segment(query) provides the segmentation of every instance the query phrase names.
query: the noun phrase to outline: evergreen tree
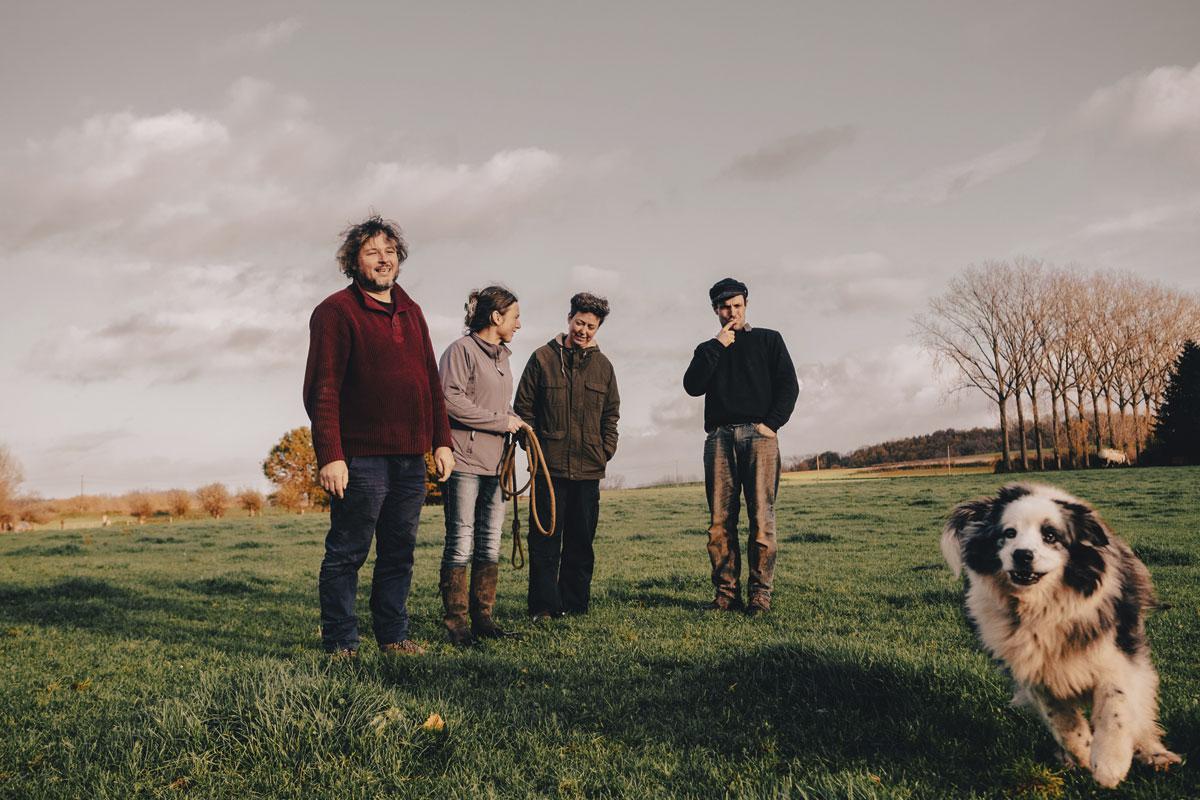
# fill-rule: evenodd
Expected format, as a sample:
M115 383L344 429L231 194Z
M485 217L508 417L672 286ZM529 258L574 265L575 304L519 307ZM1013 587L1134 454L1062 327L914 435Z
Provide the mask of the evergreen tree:
M1171 464L1200 464L1200 346L1190 339L1184 345L1170 374L1163 402L1158 412L1154 435L1153 453L1155 462Z

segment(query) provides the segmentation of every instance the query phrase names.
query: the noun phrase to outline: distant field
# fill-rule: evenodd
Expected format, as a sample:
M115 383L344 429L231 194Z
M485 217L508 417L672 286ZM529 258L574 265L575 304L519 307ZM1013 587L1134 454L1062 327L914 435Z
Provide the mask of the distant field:
M1098 791L1086 775L1057 767L1050 737L1032 716L1009 708L1007 682L978 650L960 615L960 587L943 566L936 546L940 522L951 505L1003 483L994 475L785 479L779 505L780 549L775 612L762 621L698 611L709 596L703 488L692 486L610 492L603 495L593 613L538 626L523 619L525 573L502 569L499 616L525 637L460 652L436 643L426 657L388 660L367 643L357 664L332 663L319 652L315 583L327 518L316 515L0 535L0 798L101 797L343 798L402 797L753 797L890 798L1043 797L1184 798L1200 796L1200 769L1193 763L1162 776L1137 767L1118 792ZM1165 606L1150 619L1149 634L1160 671L1167 742L1180 753L1200 753L1200 672L1195 665L1200 626L1200 468L1048 473L1046 479L1092 500L1149 564ZM417 638L440 643L437 568L442 534L440 509L428 508L422 526L411 605ZM365 630L370 573L368 564L359 592ZM421 728L434 712L447 722L441 732Z

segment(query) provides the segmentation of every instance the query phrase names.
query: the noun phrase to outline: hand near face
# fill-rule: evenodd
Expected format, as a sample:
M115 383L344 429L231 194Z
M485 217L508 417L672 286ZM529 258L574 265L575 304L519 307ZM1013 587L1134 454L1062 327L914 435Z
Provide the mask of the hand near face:
M724 347L728 347L736 340L736 334L733 328L737 321L736 319L731 319L721 330L715 337Z
M342 499L348 483L348 468L345 460L338 460L329 463L321 468L318 476L321 487L337 498Z
M446 481L452 472L455 465L455 461L450 447L440 447L435 450L433 454L437 475L437 479L440 483Z

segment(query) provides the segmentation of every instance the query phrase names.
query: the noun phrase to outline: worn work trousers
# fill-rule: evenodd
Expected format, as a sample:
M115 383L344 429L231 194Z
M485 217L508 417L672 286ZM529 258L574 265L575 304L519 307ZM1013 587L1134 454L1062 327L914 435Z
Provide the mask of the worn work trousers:
M718 600L734 603L740 602L741 555L738 537L738 525L741 497L745 498L749 531L747 543L748 569L748 600L765 608L770 607L777 547L775 509L781 469L778 438L761 435L752 423L719 426L709 434L704 447L705 482L710 512L708 548L712 569L712 580Z
M529 570L528 611L532 615L588 612L590 598L590 587L595 562L593 546L599 514L599 481L552 478L557 516L553 536L546 536L536 529L531 512L528 534ZM550 515L549 498L543 490L537 496L537 509L541 520L548 523Z

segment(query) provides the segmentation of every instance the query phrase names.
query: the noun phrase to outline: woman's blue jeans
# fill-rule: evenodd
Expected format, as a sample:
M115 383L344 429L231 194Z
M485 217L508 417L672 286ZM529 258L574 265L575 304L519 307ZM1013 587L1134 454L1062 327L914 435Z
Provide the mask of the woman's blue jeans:
M506 513L499 477L494 475L478 475L453 472L447 482L444 493L446 535L442 567L466 567L472 560L480 565L499 562L501 536Z

